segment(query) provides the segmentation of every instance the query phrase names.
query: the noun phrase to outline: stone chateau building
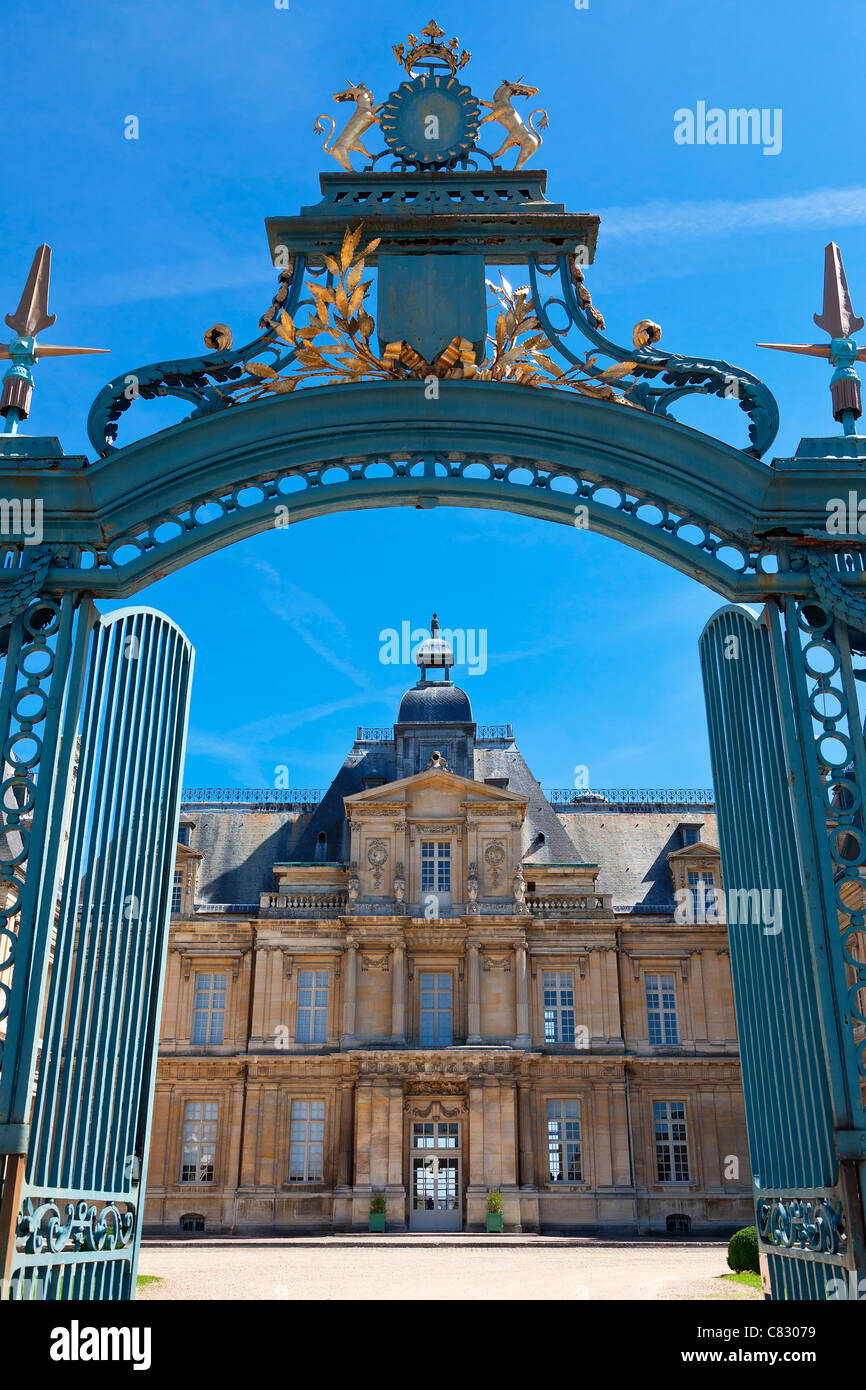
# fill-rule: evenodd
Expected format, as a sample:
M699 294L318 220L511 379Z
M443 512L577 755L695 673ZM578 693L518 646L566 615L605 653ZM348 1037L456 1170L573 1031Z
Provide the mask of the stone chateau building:
M507 726L476 726L468 696L448 679L454 656L435 624L418 654L421 680L404 694L393 730L361 730L329 790L313 802L207 793L186 802L181 818L145 1218L151 1233L366 1229L372 1193L385 1194L389 1230L482 1230L489 1189L501 1191L506 1230L726 1231L751 1220L751 1188L726 929L703 910L721 886L714 808L681 797L580 794L554 804L541 791ZM693 922L673 910L678 888L695 907Z

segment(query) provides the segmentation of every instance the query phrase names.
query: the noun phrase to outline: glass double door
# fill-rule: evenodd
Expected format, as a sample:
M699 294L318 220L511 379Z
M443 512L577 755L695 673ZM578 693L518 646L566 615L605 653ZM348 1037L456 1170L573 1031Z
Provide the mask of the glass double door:
M411 1192L410 1229L422 1231L462 1230L460 1126L458 1121L431 1121L416 1121L412 1123L410 1160Z

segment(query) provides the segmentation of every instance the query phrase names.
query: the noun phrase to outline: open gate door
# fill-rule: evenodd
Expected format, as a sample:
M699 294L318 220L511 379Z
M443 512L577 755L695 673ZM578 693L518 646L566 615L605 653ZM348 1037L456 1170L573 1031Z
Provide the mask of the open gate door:
M19 785L18 810L5 818L30 836L16 932L7 924L7 952L17 957L9 997L0 1097L7 1141L0 1241L5 1237L5 1296L28 1299L124 1299L134 1295L192 670L194 653L184 634L160 612L133 606L103 617L87 602L71 616L55 605L54 644L38 637L60 667L65 639L68 679L48 702L38 785L6 750L8 782ZM40 633L33 608L13 627L3 691L4 708L20 706L22 644L29 642L27 622ZM56 752L50 746L52 708L55 712ZM20 810L30 799L31 824Z
M845 1082L845 1041L838 1031L833 979L839 950L835 908L827 922L810 783L821 781L817 762L809 775L807 753L813 740L806 700L797 701L778 609L769 605L757 621L743 608L727 607L715 614L702 633L700 648L718 814L724 888L759 1239L773 1298L819 1299L856 1297L857 1273L863 1270L863 1221L856 1166L839 1160L838 1133L851 1127L850 1101Z

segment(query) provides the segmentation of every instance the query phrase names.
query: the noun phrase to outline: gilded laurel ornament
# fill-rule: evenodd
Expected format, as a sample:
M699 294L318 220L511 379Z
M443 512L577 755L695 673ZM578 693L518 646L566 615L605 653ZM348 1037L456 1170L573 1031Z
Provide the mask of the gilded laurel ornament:
M528 286L513 288L502 275L499 284L486 280L493 301L490 308L499 310L484 358L479 363L471 343L458 335L430 362L406 342L388 342L380 354L374 346L375 321L363 306L373 281L364 279L365 260L380 244L376 238L360 249L362 226L345 230L339 259L327 254L323 257L332 281L330 286L310 279L306 286L315 302L315 315L301 328L285 310L274 314L270 324L275 335L294 349L293 358L282 372L263 362L246 362L246 371L257 380L251 384L247 379L223 389L246 401L294 391L299 384L342 384L373 380L423 380L431 378L506 382L524 386L569 389L590 397L642 408L627 398L635 383L619 384L635 367L634 361L619 362L600 372L595 369L595 355L588 352L585 361L563 368L548 355L553 346L538 320Z

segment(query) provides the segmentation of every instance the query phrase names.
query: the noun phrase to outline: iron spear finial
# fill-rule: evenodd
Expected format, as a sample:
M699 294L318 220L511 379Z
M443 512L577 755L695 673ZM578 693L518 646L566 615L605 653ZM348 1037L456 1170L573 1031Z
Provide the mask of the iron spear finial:
M831 341L826 344L798 344L758 343L760 347L806 355L827 358L835 368L830 384L834 419L841 423L845 434L856 434L856 422L862 414L861 384L854 365L855 361L866 361L866 348L859 348L852 335L864 327L864 320L854 314L840 249L832 241L825 249L823 313L813 315L815 324L829 334Z
M3 377L0 398L0 413L7 421L10 433L16 433L19 423L28 418L33 388L32 369L39 357L80 355L107 352L108 350L36 344L36 335L53 325L57 316L48 314L48 299L50 276L51 248L43 243L36 251L16 314L5 316L5 321L15 335L8 344L0 344L0 359L10 359L12 364Z
M33 337L53 325L57 315L49 315L47 311L50 275L51 249L47 244L42 244L35 253L26 284L15 315L5 315L5 323L20 337Z
M832 339L849 338L864 327L864 319L855 316L852 305L840 250L837 244L830 242L825 249L824 285L823 292L823 312L813 316L815 324L829 334Z

